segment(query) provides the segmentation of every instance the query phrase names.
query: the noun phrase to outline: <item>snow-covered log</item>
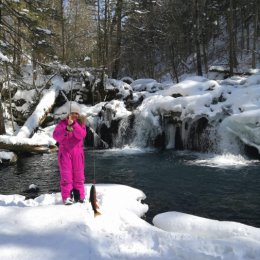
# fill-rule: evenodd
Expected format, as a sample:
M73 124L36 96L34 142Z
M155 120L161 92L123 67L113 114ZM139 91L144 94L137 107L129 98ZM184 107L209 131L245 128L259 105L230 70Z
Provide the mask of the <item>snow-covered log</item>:
M41 153L39 154L45 153L49 153L57 150L57 148L55 145L51 146L43 145L22 144L8 144L0 141L0 149L5 149L11 151L20 153L24 152L33 153Z
M47 153L58 150L55 144L55 140L51 138L42 138L40 141L37 137L29 138L20 138L16 136L14 136L0 135L0 149L3 149L12 151L17 152L42 153Z
M58 81L56 82L52 82L55 84L48 90L47 90L41 99L35 110L32 114L26 121L22 128L21 128L17 134L17 137L22 138L29 138L37 127L39 127L43 122L48 114L51 110L54 105L57 96L58 96L60 88L61 83L62 82Z
M209 72L216 72L224 74L229 75L230 71L230 68L227 66L212 66L209 68ZM253 75L259 73L259 69L255 69L241 70L235 69L233 72L234 75Z

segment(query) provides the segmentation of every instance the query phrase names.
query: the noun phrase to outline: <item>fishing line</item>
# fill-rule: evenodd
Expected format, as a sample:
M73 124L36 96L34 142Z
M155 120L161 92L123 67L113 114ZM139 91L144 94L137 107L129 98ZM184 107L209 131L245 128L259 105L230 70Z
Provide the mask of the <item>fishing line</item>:
M93 165L94 169L94 175L93 184L96 184L96 160L95 156L96 158L95 154L95 150L94 152L94 161Z
M93 184L96 184L96 158L95 145L96 141L95 143L95 134L93 134L93 140L94 138L93 145L94 146L93 149L94 147L93 156L94 161L93 164L93 171L94 175ZM93 106L95 105L94 94L94 89L93 87L92 98L92 102Z

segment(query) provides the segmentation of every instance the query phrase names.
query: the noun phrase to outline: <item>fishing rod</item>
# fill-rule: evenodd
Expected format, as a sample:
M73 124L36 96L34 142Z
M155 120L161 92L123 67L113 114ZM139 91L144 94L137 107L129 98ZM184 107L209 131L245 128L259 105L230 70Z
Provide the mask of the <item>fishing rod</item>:
M69 114L71 114L71 109L72 99L72 95L73 81L73 75L71 74L73 73L69 73L72 75L71 77L70 86L70 102L69 106L70 106L69 110Z

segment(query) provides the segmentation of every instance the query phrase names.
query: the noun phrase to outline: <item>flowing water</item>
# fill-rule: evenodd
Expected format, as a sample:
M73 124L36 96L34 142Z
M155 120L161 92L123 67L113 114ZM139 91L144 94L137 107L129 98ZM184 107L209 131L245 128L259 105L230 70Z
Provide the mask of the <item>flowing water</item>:
M103 150L96 151L92 150L86 151L86 170L87 182L93 181L94 163L97 183L112 183L128 185L142 190L148 196L144 202L148 204L149 210L145 217L149 223L156 214L168 211L178 211L219 220L236 221L250 225L260 227L260 174L259 169L260 161L248 160L240 156L224 155L214 155L171 150L163 151L147 151L125 148L127 149ZM46 193L59 192L59 172L57 164L57 153L31 156L20 159L16 165L0 166L0 194L21 194L29 197L33 197ZM35 192L28 190L30 184L35 184L39 187L39 191Z

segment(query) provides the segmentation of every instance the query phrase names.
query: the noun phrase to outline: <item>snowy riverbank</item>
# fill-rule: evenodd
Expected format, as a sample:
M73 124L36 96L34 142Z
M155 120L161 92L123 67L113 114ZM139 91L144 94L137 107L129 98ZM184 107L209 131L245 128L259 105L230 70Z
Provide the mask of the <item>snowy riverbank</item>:
M94 218L90 203L69 206L64 206L61 201L60 193L43 195L33 200L24 200L24 196L16 195L0 195L0 259L7 260L39 260L56 260L61 259L65 260L96 259L181 259L194 260L215 259L238 260L257 259L260 255L260 229L233 222L223 222L211 220L177 212L170 212L157 215L154 219L155 227L140 218L149 208L140 201L146 198L142 191L127 186L108 184L100 184L96 186L98 198L102 215ZM90 185L85 185L89 192Z

